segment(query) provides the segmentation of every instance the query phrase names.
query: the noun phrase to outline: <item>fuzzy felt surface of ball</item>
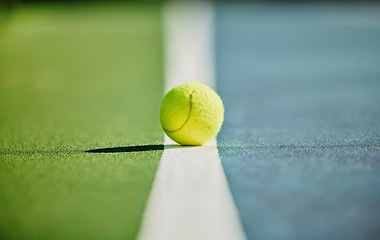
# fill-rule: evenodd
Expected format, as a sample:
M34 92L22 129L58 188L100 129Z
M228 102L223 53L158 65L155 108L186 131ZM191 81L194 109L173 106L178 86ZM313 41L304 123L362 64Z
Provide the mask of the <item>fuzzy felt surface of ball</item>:
M165 96L161 104L160 111L160 120L162 128L168 137L182 145L202 145L212 139L219 132L224 120L224 108L223 103L218 94L211 88L201 83L195 82L186 82L178 85L169 91Z

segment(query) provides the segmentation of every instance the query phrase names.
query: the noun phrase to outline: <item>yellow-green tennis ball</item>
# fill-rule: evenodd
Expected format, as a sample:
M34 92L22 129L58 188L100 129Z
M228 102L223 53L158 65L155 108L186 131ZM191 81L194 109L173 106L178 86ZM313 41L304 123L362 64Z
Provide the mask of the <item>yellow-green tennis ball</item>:
M224 118L224 109L222 101L216 92L209 87L203 84L195 82L187 82L179 85L170 90L163 99L160 109L160 117L161 125L165 133L174 141L182 145L202 145L212 139L219 131L222 125Z

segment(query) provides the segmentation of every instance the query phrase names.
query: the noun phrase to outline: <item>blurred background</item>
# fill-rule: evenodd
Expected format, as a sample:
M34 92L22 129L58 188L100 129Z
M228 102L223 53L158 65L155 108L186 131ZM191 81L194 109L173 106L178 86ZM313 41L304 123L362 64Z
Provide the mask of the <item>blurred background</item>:
M215 60L218 91L226 106L225 122L218 138L218 149L233 196L249 239L379 239L380 208L379 203L380 81L380 5L375 1L327 1L215 1ZM0 0L0 239L135 239L161 155L160 151L96 155L82 152L91 149L164 143L158 117L164 85L163 72L164 50L163 1Z

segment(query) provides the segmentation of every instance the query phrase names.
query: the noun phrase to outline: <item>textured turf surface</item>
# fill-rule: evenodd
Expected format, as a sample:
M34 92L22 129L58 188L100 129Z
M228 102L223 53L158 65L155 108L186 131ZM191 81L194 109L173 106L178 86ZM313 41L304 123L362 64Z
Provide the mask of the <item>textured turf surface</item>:
M320 5L259 5L234 4L217 6L217 64L218 88L226 108L225 124L218 139L219 151L226 174L246 231L248 239L379 239L380 205L380 64L380 6Z
M134 239L136 234L161 153L160 147L140 148L147 151L112 153L87 153L83 151L92 149L154 144L162 144L163 138L159 123L159 104L162 97L162 64L160 14L159 5L48 5L30 6L16 9L5 23L0 25L0 119L0 239Z

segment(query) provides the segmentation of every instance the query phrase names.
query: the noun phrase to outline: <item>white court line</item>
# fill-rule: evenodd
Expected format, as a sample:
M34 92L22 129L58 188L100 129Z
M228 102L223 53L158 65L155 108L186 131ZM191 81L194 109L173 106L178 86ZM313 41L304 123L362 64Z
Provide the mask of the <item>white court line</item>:
M165 147L144 215L138 239L141 240L244 240L245 236L223 170L216 146L215 138L204 147ZM168 3L164 9L165 41L166 64L165 81L166 79L165 93L179 83L191 81L202 82L215 88L212 51L213 15L212 5L200 2L194 3L179 2L181 3ZM165 136L165 144L175 144L169 138Z

